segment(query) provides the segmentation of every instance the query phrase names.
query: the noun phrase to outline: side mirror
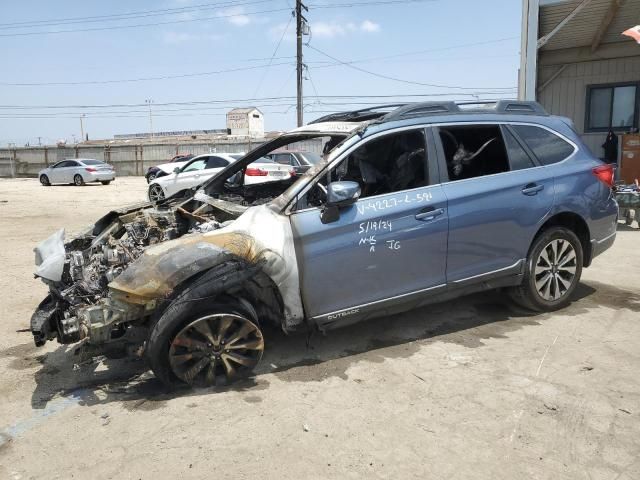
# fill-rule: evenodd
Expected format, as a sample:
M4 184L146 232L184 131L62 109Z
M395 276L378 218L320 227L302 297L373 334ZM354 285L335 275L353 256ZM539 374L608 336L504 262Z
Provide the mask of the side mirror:
M353 204L359 199L361 192L358 182L346 181L331 182L327 187L326 200L325 206L321 213L321 220L324 224L333 222L339 220L339 209Z
M173 171L173 173L178 174L180 173L181 169L180 167L175 167Z

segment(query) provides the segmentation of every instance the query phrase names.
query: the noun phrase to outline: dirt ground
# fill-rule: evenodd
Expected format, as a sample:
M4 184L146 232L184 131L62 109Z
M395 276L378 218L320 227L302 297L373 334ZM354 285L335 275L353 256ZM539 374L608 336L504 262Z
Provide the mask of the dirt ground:
M304 336L285 337L277 332L267 332L267 349L256 378L223 389L165 393L141 361L111 350L95 361L81 362L74 349L51 342L37 350L28 331L30 314L45 294L45 286L33 277L33 246L62 226L70 233L79 230L110 209L143 200L146 185L143 178L120 178L112 185L41 187L32 179L0 180L0 374L0 479L48 478L137 479L182 478L315 478L554 479L640 479L640 235L640 231L620 225L616 244L585 271L576 299L565 311L535 316L505 304L500 293L477 295L311 338L309 349Z

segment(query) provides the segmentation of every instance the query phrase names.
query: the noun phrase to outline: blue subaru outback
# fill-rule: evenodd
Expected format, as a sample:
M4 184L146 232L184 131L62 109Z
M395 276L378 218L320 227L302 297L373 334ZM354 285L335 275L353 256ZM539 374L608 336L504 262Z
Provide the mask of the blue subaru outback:
M585 268L615 241L618 208L612 194L613 168L594 158L566 119L548 115L536 102L501 101L490 104L423 103L379 107L329 115L259 146L201 186L179 192L155 204L145 203L110 212L86 232L66 242L62 229L36 247L36 273L51 289L30 320L36 346L54 338L63 343L101 344L126 340L131 329L145 330L144 354L155 375L168 385L216 385L250 372L261 358L265 345L262 331L268 324L287 332L329 329L484 290L502 288L516 303L535 311L551 311L567 306ZM276 150L315 148L322 149L322 159L299 178L244 185L246 165Z

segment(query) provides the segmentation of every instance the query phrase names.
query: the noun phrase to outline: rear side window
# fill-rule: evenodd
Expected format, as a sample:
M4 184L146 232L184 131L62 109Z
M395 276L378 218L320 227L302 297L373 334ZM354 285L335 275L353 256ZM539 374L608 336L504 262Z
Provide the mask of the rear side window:
M221 168L226 167L229 163L228 161L222 158L214 156L210 156L208 159L207 164L207 168Z
M293 165L293 163L291 155L287 153L288 154L276 154L272 157L275 162L280 164L287 165Z
M505 145L509 158L510 168L512 171L517 170L531 168L535 166L533 162L527 153L522 147L511 133L505 127L503 130Z
M574 152L574 147L570 144L555 134L547 130L540 127L523 125L512 125L513 129L533 152L542 165L549 165L559 162L565 159Z

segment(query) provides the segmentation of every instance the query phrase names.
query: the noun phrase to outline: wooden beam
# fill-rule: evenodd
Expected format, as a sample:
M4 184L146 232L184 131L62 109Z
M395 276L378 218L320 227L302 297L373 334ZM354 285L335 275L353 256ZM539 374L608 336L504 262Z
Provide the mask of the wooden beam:
M591 52L594 53L599 47L601 43L603 38L612 22L616 16L620 7L625 3L625 0L611 0L609 8L606 14L597 30L592 43L591 48Z
M537 90L538 95L549 85L567 68L569 64L564 64L559 67L550 77L550 78L545 81Z
M539 49L543 46L557 33L572 19L588 4L593 0L584 0L560 22L546 35L540 38L537 43L537 48Z

